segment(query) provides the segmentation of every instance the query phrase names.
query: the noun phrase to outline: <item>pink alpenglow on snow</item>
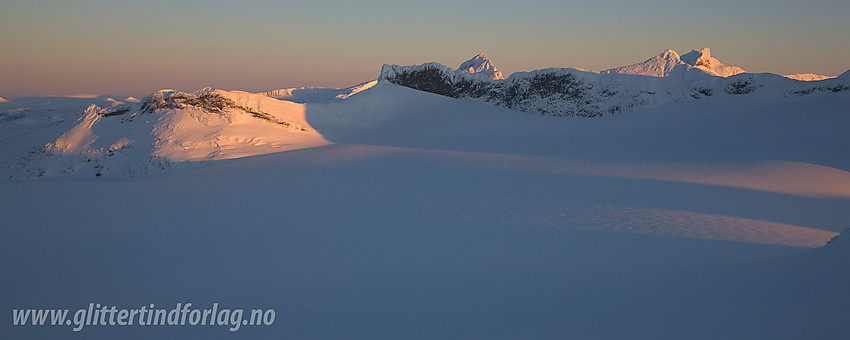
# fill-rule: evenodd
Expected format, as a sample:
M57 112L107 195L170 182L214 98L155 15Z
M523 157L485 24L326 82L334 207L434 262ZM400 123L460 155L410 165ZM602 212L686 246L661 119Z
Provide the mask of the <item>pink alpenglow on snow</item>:
M847 339L850 272L846 230L850 216L850 119L850 73L819 81L800 81L774 74L749 74L720 63L705 49L680 56L671 49L640 64L602 72L557 68L515 73L505 79L482 53L455 70L435 62L412 66L384 65L377 79L346 88L291 87L257 93L207 88L192 92L159 90L139 100L120 96L22 97L0 103L0 255L16 261L0 261L0 307L16 309L104 303L134 307L144 295L160 306L176 299L197 306L219 303L274 310L286 326L256 327L244 323L239 333L254 338L467 338L720 339ZM85 328L86 338L145 337L233 338L226 328L205 327ZM12 326L3 331L10 338L66 338L71 328Z
M492 79L504 79L502 74L482 52L469 60L461 64L457 70L469 73L480 74Z

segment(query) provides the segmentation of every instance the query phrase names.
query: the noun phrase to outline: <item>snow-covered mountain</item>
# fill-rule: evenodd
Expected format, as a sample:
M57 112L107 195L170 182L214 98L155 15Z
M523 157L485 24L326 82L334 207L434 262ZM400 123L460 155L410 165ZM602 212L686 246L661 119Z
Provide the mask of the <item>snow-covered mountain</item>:
M774 74L749 74L738 68L724 65L711 56L709 49L687 53L684 63L675 51L669 50L642 63L597 73L583 70L568 68L556 68L514 73L505 79L492 79L462 70L455 70L437 63L430 63L412 66L384 65L380 79L411 88L456 98L470 98L517 110L559 116L599 116L631 111L676 102L700 99L713 96L740 95L756 92L763 92L784 96L798 96L820 91L846 92L850 83L846 75L818 82L803 83Z
M682 68L686 65L680 58L680 56L673 50L668 49L660 54L641 63L620 67L603 71L601 73L605 74L609 73L622 74L642 75L658 77L665 77L671 74L676 67Z
M494 80L504 79L503 75L483 53L482 53L461 64L458 68L459 71L483 75Z
M384 118L370 117L358 118L361 112L350 112L349 107L363 108L352 98L376 90L380 83L390 83L453 98L468 98L515 110L555 116L598 116L628 112L676 103L748 95L774 98L781 101L817 93L847 92L850 87L850 73L824 80L803 82L772 74L738 74L727 77L716 76L739 70L721 64L711 57L708 48L680 56L671 49L643 63L600 73L568 68L557 68L515 73L504 80L488 58L480 54L466 62L457 70L435 63L412 66L383 65L379 79L343 89L313 88L280 89L258 94L239 91L224 91L207 88L193 93L165 90L154 93L141 100L131 97L120 100L95 96L24 98L2 103L0 134L2 156L0 170L5 179L53 177L91 177L140 178L198 166L211 162L330 144L330 137L351 134L351 127L320 131L311 125L341 119L362 127L380 125ZM327 110L336 103L342 103L346 114ZM651 73L655 76L629 73Z
M6 98L0 97L0 103L5 103L9 101L5 99Z
M642 75L658 77L665 77L671 75L675 69L688 69L695 68L703 71L708 74L723 77L728 77L747 72L738 67L725 65L712 56L709 48L706 47L700 50L693 50L681 56L673 50L666 50L660 54L641 63L616 68L603 71L601 73L629 74L636 75Z

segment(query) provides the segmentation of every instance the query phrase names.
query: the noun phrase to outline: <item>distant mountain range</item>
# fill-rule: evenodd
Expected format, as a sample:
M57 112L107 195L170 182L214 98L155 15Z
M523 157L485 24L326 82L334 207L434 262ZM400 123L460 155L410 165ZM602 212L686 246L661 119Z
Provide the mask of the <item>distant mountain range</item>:
M437 63L429 63L413 66L383 65L380 79L411 88L455 98L470 98L521 111L560 116L597 116L619 113L672 102L704 98L716 95L739 95L757 92L766 92L790 96L806 95L818 91L842 92L847 90L850 83L847 72L837 78L812 74L783 76L767 73L751 74L738 67L725 65L712 56L709 47L689 52L681 56L673 50L668 50L641 63L597 72L571 68L554 68L525 72L517 72L504 79L491 61L481 54L465 62L456 70Z
M382 124L382 119L369 112L377 107L396 105L389 115L401 114L417 105L410 96L397 98L384 94L397 85L452 98L469 99L515 110L553 116L591 117L624 113L677 102L714 101L746 95L765 103L820 93L836 93L850 91L850 71L832 78L808 74L789 77L766 73L750 74L737 67L725 65L711 56L709 48L680 55L671 49L638 64L597 72L568 68L553 68L512 74L506 78L483 53L461 64L457 70L435 63L410 66L384 65L378 79L343 89L315 88L293 88L254 93L207 88L191 93L172 90L160 90L142 99L130 98L120 99L94 95L0 99L0 175L7 179L63 177L99 177L140 178L198 166L199 162L217 161L331 144L327 132L315 128L316 121L343 125L339 133L348 134ZM374 103L376 97L390 103Z

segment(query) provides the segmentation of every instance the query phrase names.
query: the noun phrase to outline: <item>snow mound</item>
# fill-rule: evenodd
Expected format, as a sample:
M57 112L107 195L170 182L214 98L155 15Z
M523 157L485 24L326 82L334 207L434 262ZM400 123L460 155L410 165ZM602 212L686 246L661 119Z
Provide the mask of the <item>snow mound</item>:
M700 69L710 74L722 77L728 77L742 73L746 73L746 71L738 67L725 65L715 58L711 56L710 48L706 47L700 50L694 50L681 56L681 61L689 65Z
M504 79L502 74L483 53L482 53L463 63L459 66L458 70L464 72L482 74L491 79Z
M832 76L822 75L811 73L800 73L796 74L782 75L787 78L802 81L817 81L829 79L836 78L836 76Z

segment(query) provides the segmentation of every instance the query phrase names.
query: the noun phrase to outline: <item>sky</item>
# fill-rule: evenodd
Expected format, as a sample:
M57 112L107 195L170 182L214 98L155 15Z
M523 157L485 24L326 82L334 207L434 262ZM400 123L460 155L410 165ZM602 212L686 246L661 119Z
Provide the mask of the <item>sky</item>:
M25 96L87 93L142 96L166 87L190 92L203 87L257 91L303 86L346 87L376 79L383 63L408 65L434 61L453 67L479 53L485 53L504 74L550 67L576 67L596 71L640 62L671 48L681 54L707 46L718 60L751 72L840 74L850 68L850 2L845 0L799 1L657 0L630 2L601 0L583 1L351 1L323 0L301 1L159 1L84 0L78 1L0 0L0 96L8 99Z

